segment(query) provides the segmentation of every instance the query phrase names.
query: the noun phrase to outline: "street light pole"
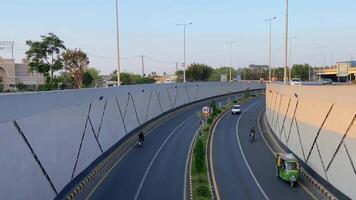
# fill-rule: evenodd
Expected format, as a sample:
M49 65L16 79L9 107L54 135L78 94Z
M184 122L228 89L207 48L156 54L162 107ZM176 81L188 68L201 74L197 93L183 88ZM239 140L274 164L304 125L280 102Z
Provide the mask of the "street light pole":
M271 75L272 59L272 21L278 17L272 17L274 18L266 19L264 20L267 22L269 22L269 81L271 81Z
M286 0L286 15L285 19L286 21L285 38L285 58L284 75L284 84L288 83L287 82L287 75L288 59L288 8L289 10L288 4L289 4L288 0Z
M292 44L293 40L298 38L298 36L293 36L295 37L288 37L290 43L289 44L289 50L290 48L289 53L289 69L290 67L289 72L289 80L291 80L291 74L292 74L291 72L293 67L292 58L292 49L293 51L292 46Z
M120 50L119 33L119 3L118 1L120 0L116 0L116 28L117 50L117 83L118 81L117 85L119 86L121 85L120 78L121 67L120 64Z
M186 24L177 24L177 26L183 26L184 36L184 61L183 66L184 64L184 70L183 81L185 84L186 80L186 26L192 25L192 23L188 23Z
M237 43L235 42L237 41L229 41L231 42L227 42L225 43L230 45L230 73L229 71L230 77L229 81L231 84L232 80L232 54L233 44Z

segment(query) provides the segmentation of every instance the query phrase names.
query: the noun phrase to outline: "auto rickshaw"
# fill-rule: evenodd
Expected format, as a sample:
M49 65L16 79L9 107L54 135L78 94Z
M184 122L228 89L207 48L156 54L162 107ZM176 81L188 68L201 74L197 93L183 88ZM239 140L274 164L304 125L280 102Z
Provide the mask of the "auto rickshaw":
M276 176L277 178L281 178L282 180L290 182L291 187L294 187L300 175L300 168L298 162L298 161L294 155L293 154L277 153L276 156Z

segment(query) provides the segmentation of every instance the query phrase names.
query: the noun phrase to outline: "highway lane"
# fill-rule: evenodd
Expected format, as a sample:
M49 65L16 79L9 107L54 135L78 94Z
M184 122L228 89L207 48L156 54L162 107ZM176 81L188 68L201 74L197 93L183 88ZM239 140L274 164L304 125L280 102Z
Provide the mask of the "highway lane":
M196 113L201 110L202 106L209 104L211 100L195 104L192 109L179 113L166 121L156 128L145 137L145 143L143 148L133 147L112 170L104 180L93 190L89 193L86 199L144 199L183 199L185 167L191 141L200 123L199 117ZM227 103L225 98L218 98L217 102Z
M265 106L265 102L262 98L250 102L242 106L243 114L239 116L230 114L230 112L225 115L217 125L213 140L213 164L216 181L221 200L240 199L313 199L309 192L299 185L294 188L290 187L289 183L285 182L275 177L274 156L264 141L258 128L258 116ZM256 141L252 143L249 142L249 131L253 125L256 131Z

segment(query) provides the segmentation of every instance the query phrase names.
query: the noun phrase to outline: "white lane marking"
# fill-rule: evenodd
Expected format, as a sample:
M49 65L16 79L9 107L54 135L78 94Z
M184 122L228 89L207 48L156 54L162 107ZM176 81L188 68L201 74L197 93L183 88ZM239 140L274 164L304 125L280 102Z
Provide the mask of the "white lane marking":
M264 109L263 108L259 114L258 118L258 122L257 124L263 139L265 143L268 147L271 152L275 155L276 154L271 147L265 138L261 128L260 123L261 116L264 110L265 111L266 109L265 107ZM299 181L298 182L302 187L312 198L316 200L317 199L313 193L303 184ZM272 139L276 142L274 138ZM283 151L284 153L284 150Z
M187 194L187 177L189 173L190 175L190 171L188 164L189 166L189 161L191 158L191 154L193 147L193 145L200 130L201 125L200 125L194 135L190 145L186 161L185 168L184 185L183 195L183 200L186 200Z
M155 154L148 167L146 170L144 175L141 181L135 196L134 200L137 200L141 191L143 185L150 170L152 166L158 155L165 145L172 135L181 127L188 121L195 116L196 116L196 113L190 116L190 117L186 119L178 126L172 131L161 145Z
M231 113L231 111L228 111L224 113L223 116L220 117L213 128L212 133L210 145L210 163L212 175L212 180L215 190L217 198L217 200L220 200L220 196L218 186L216 182L215 174L214 170L213 159L213 144L215 132L216 128L220 122L226 115ZM252 99L252 100L249 100L241 104L242 105L248 104L251 102L249 101L253 101L256 99ZM239 117L241 116L236 116ZM257 101L259 101L258 99Z
M115 163L105 174L99 181L95 186L90 192L86 198L85 199L85 200L89 200L94 193L97 189L102 183L105 179L111 172L120 162L133 148L136 147L136 144L132 146L121 156L122 157L115 162ZM164 120L152 129L145 134L146 136L153 132L155 130L160 127L166 122L172 118L178 115L176 114L174 115L173 115Z
M236 127L236 135L238 143L240 150L241 153L245 163L250 173L259 189L265 198L267 200L269 200L268 196L266 194L258 181L253 172L248 162L247 161L246 157L242 149L241 143L239 137L238 129L240 121L240 120L247 111L254 106L259 103L261 102L259 101L255 103L246 108L245 110L240 116L237 122Z

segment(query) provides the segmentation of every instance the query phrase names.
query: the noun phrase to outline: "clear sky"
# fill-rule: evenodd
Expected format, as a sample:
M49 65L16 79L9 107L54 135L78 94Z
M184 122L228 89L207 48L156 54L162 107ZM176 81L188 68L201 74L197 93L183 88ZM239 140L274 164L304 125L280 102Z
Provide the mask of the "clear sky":
M179 23L193 22L187 30L187 62L201 62L216 67L229 64L230 51L226 41L237 41L233 48L233 66L237 68L245 63L268 64L268 25L263 19L276 16L277 20L273 21L273 39L274 63L279 66L283 64L285 0L152 0L120 0L120 24L121 56L126 57L145 55L146 72L154 71L172 73L176 70L174 62L183 62L183 35L182 28L175 25ZM15 41L15 58L19 61L24 55L26 40L38 40L40 35L53 32L65 41L65 45L70 48L81 48L88 53L92 66L100 69L103 74L109 74L115 67L116 44L115 31L115 0L1 0L0 25L0 41ZM326 64L342 60L349 60L352 56L356 58L356 0L290 0L290 37L297 36L292 45L292 63L299 63L307 62L319 66L323 61L319 47L324 47ZM141 63L140 58L122 59L123 71L140 73ZM9 52L0 51L0 57L10 57Z

